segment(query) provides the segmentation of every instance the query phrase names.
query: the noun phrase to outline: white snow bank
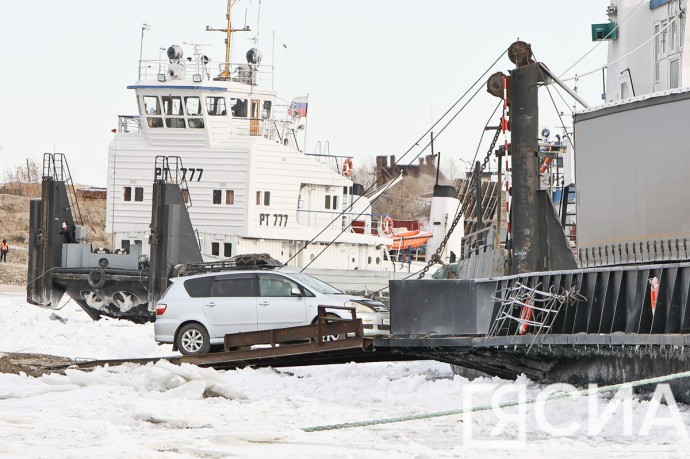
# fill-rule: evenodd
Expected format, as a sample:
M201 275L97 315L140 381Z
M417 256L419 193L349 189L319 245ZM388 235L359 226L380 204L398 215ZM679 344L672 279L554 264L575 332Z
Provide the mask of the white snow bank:
M385 457L420 458L467 457L651 457L683 455L689 441L673 427L654 423L646 433L640 433L652 406L663 420L673 414L668 407L637 398L631 401L632 434L625 434L624 417L619 409L595 436L587 432L588 400L578 398L549 401L543 414L555 426L563 428L574 421L586 427L557 437L538 427L539 407L527 404L524 442L506 449L503 440L520 440L520 425L511 423L489 444L477 445L475 438L489 438L503 423L491 410L475 412L470 418L456 415L346 429L307 433L306 427L407 416L488 405L496 391L507 391L502 401L515 400L522 389L528 399L536 397L542 388L522 378L513 383L495 378L470 381L453 375L449 366L433 361L357 364L279 369L250 369L219 371L159 361L155 363L96 368L92 371L68 370L65 375L54 374L35 378L24 375L0 374L0 457L114 457L143 458L212 457ZM70 357L119 358L163 355L171 351L153 344L152 326L107 320L92 322L85 314L71 305L56 313L68 321L50 320L51 311L24 304L23 294L0 294L0 351L51 353ZM599 396L592 401L599 412L616 407L614 402ZM690 424L690 414L684 406L678 414L683 424ZM507 415L518 413L518 407L506 409ZM465 435L469 425L473 436Z

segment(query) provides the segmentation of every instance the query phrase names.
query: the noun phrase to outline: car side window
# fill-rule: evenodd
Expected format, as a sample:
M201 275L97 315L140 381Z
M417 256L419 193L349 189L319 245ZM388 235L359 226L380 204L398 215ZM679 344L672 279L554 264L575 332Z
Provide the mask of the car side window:
M287 297L296 296L292 294L293 288L297 288L301 293L301 290L296 283L284 278L276 276L260 276L259 283L260 296L265 297Z
M253 278L244 276L242 277L237 276L235 277L217 277L213 283L210 296L215 297L251 297L256 296L254 286Z
M184 287L190 297L195 298L204 297L208 296L209 291L214 278L212 277L200 277L202 278L190 279L184 281Z

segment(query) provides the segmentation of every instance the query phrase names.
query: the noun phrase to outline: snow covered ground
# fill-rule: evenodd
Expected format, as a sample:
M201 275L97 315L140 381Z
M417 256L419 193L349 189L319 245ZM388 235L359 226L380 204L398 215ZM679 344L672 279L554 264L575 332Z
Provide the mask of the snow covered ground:
M516 382L483 378L472 381L453 375L449 365L428 361L271 369L219 371L186 365L176 366L164 361L143 366L128 365L84 371L68 369L65 375L53 374L35 378L24 375L0 374L0 457L125 457L129 458L224 457L385 457L418 458L461 457L650 457L689 457L690 410L685 406L671 407L636 397L627 404L602 396L565 398L538 405L478 411L466 416L459 414L369 426L310 432L304 428L342 423L401 417L485 406L500 391L506 396L500 401L514 400L522 393L528 400L538 396L544 388L522 379ZM153 342L153 326L110 320L93 322L72 302L56 312L25 304L24 293L0 293L0 352L44 353L77 358L119 358L172 355L170 346L160 347ZM587 420L593 408L600 414L608 409L616 412L594 432L588 430ZM500 412L512 417L504 425ZM558 433L555 429L567 430L570 424L577 430ZM544 429L544 415L552 429Z

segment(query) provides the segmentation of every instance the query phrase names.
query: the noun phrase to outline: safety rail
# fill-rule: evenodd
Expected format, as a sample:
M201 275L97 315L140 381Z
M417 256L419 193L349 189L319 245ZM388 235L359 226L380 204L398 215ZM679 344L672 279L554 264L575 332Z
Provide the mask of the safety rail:
M118 115L118 125L117 132L128 133L141 133L141 118L137 115Z
M182 60L175 62L166 59L158 60L143 60L139 62L139 80L153 80L163 83L169 81L184 81L199 83L216 80L221 72L225 69L225 63L199 60ZM244 63L229 63L230 74L229 81L256 86L273 88L274 67L269 65L260 65Z
M51 176L54 180L64 182L68 197L70 209L76 208L76 216L78 216L79 224L83 227L83 218L79 206L76 192L67 161L65 155L61 153L44 153L43 158L43 163L42 178L45 179Z
M468 234L462 238L461 248L462 247L461 259L464 259L470 256L473 252L477 254L482 251L486 251L487 248L493 247L494 241L495 227L490 226Z

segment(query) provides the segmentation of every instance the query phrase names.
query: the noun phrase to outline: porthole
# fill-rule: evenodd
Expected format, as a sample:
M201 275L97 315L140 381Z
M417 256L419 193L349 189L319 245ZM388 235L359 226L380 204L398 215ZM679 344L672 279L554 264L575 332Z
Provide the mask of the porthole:
M368 258L368 264L371 264L372 262L372 258L370 255Z
M379 265L381 261L380 257L376 257L376 264Z

